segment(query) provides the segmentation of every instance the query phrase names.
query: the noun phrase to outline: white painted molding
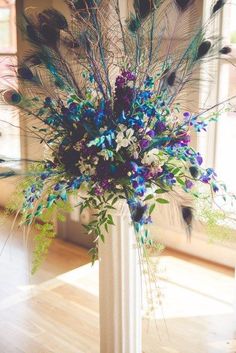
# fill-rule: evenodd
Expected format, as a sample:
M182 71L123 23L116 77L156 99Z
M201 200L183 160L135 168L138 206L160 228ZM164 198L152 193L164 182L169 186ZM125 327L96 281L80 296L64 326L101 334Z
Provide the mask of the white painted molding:
M115 225L110 228L110 233L106 236L105 243L99 242L99 292L100 314L100 353L141 353L142 332L141 325L141 280L138 253L134 231L131 222L129 210L126 202L120 202L116 210L112 213Z

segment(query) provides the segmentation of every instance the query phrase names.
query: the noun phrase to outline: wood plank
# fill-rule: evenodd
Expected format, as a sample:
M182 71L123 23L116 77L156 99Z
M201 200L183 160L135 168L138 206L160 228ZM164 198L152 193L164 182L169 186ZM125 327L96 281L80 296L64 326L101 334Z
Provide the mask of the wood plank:
M98 278L98 266L90 267L87 251L70 244L57 240L50 251L50 255L39 272L33 279L29 277L28 255L31 250L25 247L21 234L18 230L7 246L6 251L0 259L0 353L99 353ZM236 327L235 314L233 310L233 302L235 294L235 282L233 270L171 251L166 251L160 259L153 257L153 261L159 261L158 267L161 304L158 308L153 319L143 319L143 353L236 353ZM6 234L7 223L4 231L0 232L0 241Z

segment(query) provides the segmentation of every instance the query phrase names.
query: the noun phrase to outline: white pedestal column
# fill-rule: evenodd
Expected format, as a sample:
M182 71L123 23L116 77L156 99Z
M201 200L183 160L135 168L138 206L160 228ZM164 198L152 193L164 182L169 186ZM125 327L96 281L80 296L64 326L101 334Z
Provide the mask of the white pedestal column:
M110 227L110 233L106 235L105 243L100 242L99 247L99 282L100 324L100 353L141 353L142 332L141 331L141 283L138 251L136 247L135 234L131 223L129 210L126 202L120 202L117 208L117 212L113 212L113 217L115 225Z

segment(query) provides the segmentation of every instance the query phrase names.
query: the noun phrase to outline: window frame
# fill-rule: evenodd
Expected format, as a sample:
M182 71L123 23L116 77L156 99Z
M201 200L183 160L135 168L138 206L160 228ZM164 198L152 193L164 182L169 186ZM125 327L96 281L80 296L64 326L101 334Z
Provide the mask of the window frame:
M226 4L221 12L219 16L214 22L212 26L212 31L217 37L221 38L222 46L226 45L230 45L232 49L230 56L226 58L222 57L215 63L213 69L216 73L214 81L207 84L207 91L211 92L207 99L207 95L204 93L200 94L200 106L207 100L210 107L218 102L219 103L223 101L223 87L226 87L222 83L222 67L229 62L236 65L236 44L230 44L230 33L226 29L229 22L230 12L230 6L235 6L232 4ZM202 135L198 135L197 143L198 147L201 153L204 157L205 162L205 166L210 166L215 168L216 164L218 131L218 123L212 123L208 126L208 130L206 136ZM203 0L203 23L209 16L210 10L211 8L208 0ZM204 75L205 74L201 75L201 79L204 80ZM213 68L208 67L210 71Z

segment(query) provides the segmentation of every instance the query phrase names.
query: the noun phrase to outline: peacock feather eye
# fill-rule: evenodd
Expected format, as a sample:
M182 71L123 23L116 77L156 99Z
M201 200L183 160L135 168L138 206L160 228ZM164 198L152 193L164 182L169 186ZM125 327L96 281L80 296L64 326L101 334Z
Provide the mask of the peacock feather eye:
M34 76L31 70L26 66L21 66L23 67L19 67L17 72L20 78L27 80L31 80L35 77Z
M56 44L56 43L59 39L59 31L58 29L53 27L47 23L45 22L43 22L40 26L40 32L43 37L48 45L52 45Z
M176 5L179 10L182 11L186 11L194 2L194 0L175 0Z
M204 57L209 51L212 45L211 42L212 41L206 40L202 42L198 48L196 59L197 60L198 60Z
M136 33L140 27L141 26L141 22L140 21L137 17L133 15L133 16L130 17L127 21L127 27L131 33Z
M33 25L30 24L26 26L26 32L28 36L29 39L34 42L38 44L41 42L40 39L39 35L36 29Z
M176 72L173 71L168 77L167 79L167 83L169 86L173 86L175 82L176 78Z
M20 103L22 99L22 96L17 91L13 90L8 90L3 93L3 98L5 102L6 103L11 105L13 105L11 104L16 105Z
M214 14L220 10L225 4L225 0L217 0L212 9L212 14Z
M135 8L137 13L138 13L139 18L144 19L147 17L154 8L154 1L152 0L134 0L134 8Z
M232 52L232 48L228 47L230 46L226 46L221 49L219 51L220 54L226 55Z
M44 21L47 20L48 20L49 24L51 23L52 24L57 28L61 30L66 30L68 27L68 23L64 15L55 9L47 9L49 10L44 10L41 14L42 17L43 15Z

